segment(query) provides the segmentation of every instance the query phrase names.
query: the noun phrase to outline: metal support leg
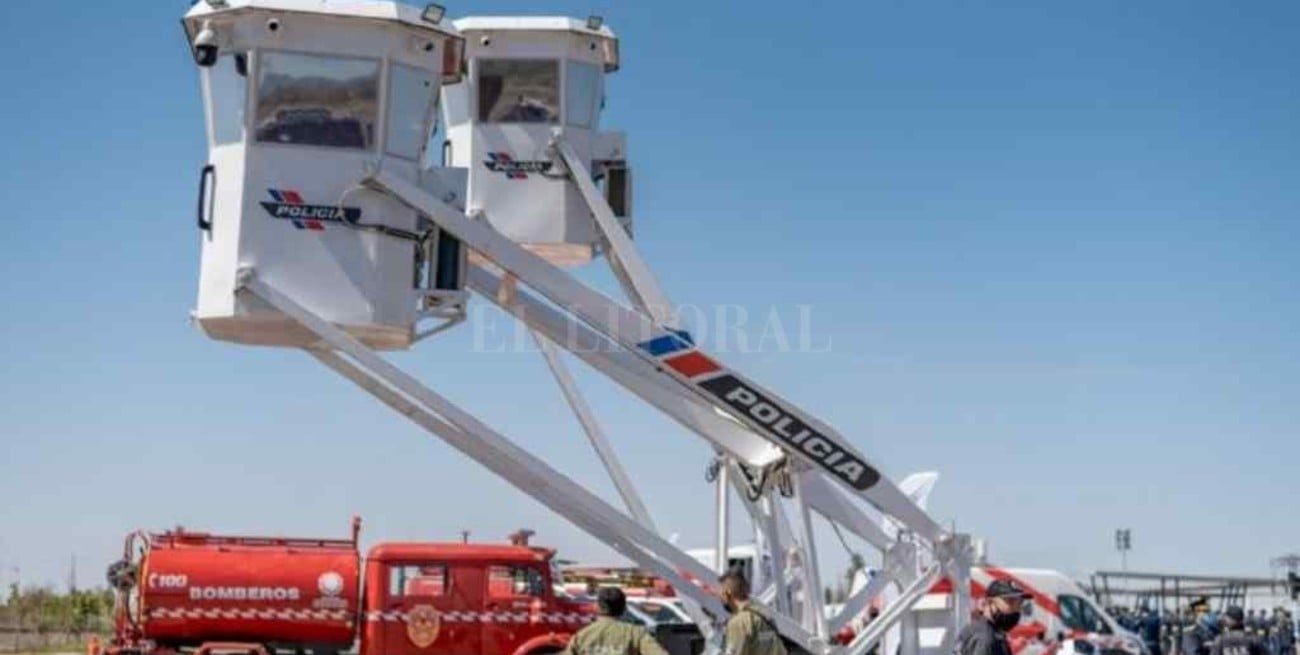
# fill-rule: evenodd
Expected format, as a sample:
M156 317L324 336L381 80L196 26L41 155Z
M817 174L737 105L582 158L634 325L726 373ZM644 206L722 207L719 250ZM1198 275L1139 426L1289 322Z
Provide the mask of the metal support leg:
M729 521L730 467L725 457L719 457L717 476L715 483L715 551L714 565L716 572L720 575L726 572L729 564L728 541Z
M604 235L609 245L608 261L630 299L657 323L666 327L676 327L676 322L672 307L657 280L636 249L629 236L595 185L590 172L561 134L552 139L552 146L570 172L570 176L589 208L600 232Z
M536 331L531 331L558 385L609 475L628 510L642 525L654 530L654 523L648 511L586 401L579 392L573 379L552 342Z
M882 612L863 632L859 633L845 650L843 655L863 655L875 645L893 625L899 622L905 613L910 613L913 605L925 594L941 576L941 567L936 563L903 591L899 599L886 608Z
M803 550L802 566L804 587L804 608L805 614L803 624L815 635L828 641L827 625L823 609L821 580L812 519L812 513L807 502L807 493L804 484L805 472L793 473L795 478L796 502L802 534L801 543Z

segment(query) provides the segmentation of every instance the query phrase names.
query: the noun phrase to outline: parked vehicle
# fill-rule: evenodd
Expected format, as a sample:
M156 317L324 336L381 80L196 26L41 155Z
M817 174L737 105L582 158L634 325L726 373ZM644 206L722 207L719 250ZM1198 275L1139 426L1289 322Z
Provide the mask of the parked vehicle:
M702 634L699 628L676 603L681 602L674 598L636 597L629 597L624 620L646 627L671 655L698 655L703 651L705 644Z
M127 538L124 558L109 568L109 579L118 592L114 637L106 648L109 655L165 655L183 650L205 655L216 651L270 655L279 652L331 655L356 648L360 655L544 655L562 650L574 632L595 618L594 607L557 592L553 550L527 545L527 535L511 544L451 543L381 543L370 549L363 562L358 550L359 521L354 521L351 540L219 536L179 529L159 534L134 533Z

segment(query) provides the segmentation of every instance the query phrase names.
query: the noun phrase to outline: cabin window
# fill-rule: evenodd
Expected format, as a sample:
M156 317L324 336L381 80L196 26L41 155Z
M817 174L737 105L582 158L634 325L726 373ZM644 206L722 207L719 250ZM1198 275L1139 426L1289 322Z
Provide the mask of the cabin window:
M494 123L558 123L560 114L559 85L559 62L554 60L481 60L477 62L478 116L479 122Z
M1091 604L1081 597L1072 595L1059 595L1058 600L1062 621L1070 629L1093 633L1110 633L1109 627Z
M428 139L438 85L436 74L430 71L393 63L390 74L386 153L391 155L413 160L418 159Z
M594 127L600 109L602 72L598 67L592 64L571 61L566 63L566 85L565 108L568 124L586 128Z
M488 596L494 598L528 596L540 597L544 595L544 580L540 571L536 568L524 566L502 566L490 566L488 574Z
M408 565L394 566L389 569L389 594L390 598L413 597L436 597L445 595L447 588L448 573L446 565L429 565Z
M264 52L261 56L255 119L257 141L263 143L323 146L363 150L373 149L379 101L380 62L376 60L318 56L280 52Z
M220 57L214 66L205 69L208 81L208 98L211 114L212 138L215 145L241 142L244 135L245 113L247 97L246 63L241 67L239 61L246 61L246 55L240 53Z

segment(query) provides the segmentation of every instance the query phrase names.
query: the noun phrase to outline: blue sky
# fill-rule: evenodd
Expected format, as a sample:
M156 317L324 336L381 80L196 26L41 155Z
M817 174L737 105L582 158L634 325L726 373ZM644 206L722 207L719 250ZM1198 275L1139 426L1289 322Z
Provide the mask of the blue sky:
M701 3L451 2L450 13L603 14L622 37L623 69L611 79L605 126L628 130L637 182L637 240L676 302L794 318L800 305L812 306L815 339L831 352L730 352L724 359L833 424L896 479L916 469L943 473L933 500L937 517L989 539L996 561L1081 572L1118 565L1111 539L1117 526L1134 529L1131 567L1174 571L1266 573L1270 557L1299 548L1296 424L1300 421L1300 293L1300 111L1298 5L1290 2L975 2ZM98 580L128 529L184 525L216 531L342 536L352 513L365 516L367 543L388 539L498 538L523 525L576 560L607 560L610 551L296 353L210 342L188 324L199 262L192 203L203 150L197 77L176 24L187 2L10 2L0 3L0 124L8 126L0 153L0 203L5 209L0 285L7 307L0 335L0 579L58 583L75 553L84 579ZM613 500L611 489L536 354L475 352L468 327L394 358L441 391ZM710 530L703 443L582 368L580 377L663 529L699 545Z

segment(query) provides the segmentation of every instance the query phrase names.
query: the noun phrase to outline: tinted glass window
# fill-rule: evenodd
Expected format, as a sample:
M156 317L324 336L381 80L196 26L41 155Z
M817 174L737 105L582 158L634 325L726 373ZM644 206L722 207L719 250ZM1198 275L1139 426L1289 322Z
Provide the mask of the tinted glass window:
M537 60L481 60L477 63L478 87L478 119L482 122L507 123L557 123L559 119L559 61Z
M404 565L389 567L389 595L394 598L412 596L433 597L445 595L447 587L447 567L443 565Z
M246 55L241 54L222 56L214 66L206 69L212 114L213 137L216 144L234 143L243 140L247 91L246 66ZM237 65L237 58L245 64Z
M256 137L258 142L325 146L371 150L374 140L378 101L380 62L372 60L326 57L267 51L261 58L256 119Z
M433 72L397 64L391 66L386 153L409 159L417 159L425 144L430 121L433 115L434 93L438 86Z
M601 90L600 86L602 73L597 66L578 62L567 62L566 101L567 123L575 126L586 127L594 126L599 110L601 98Z

